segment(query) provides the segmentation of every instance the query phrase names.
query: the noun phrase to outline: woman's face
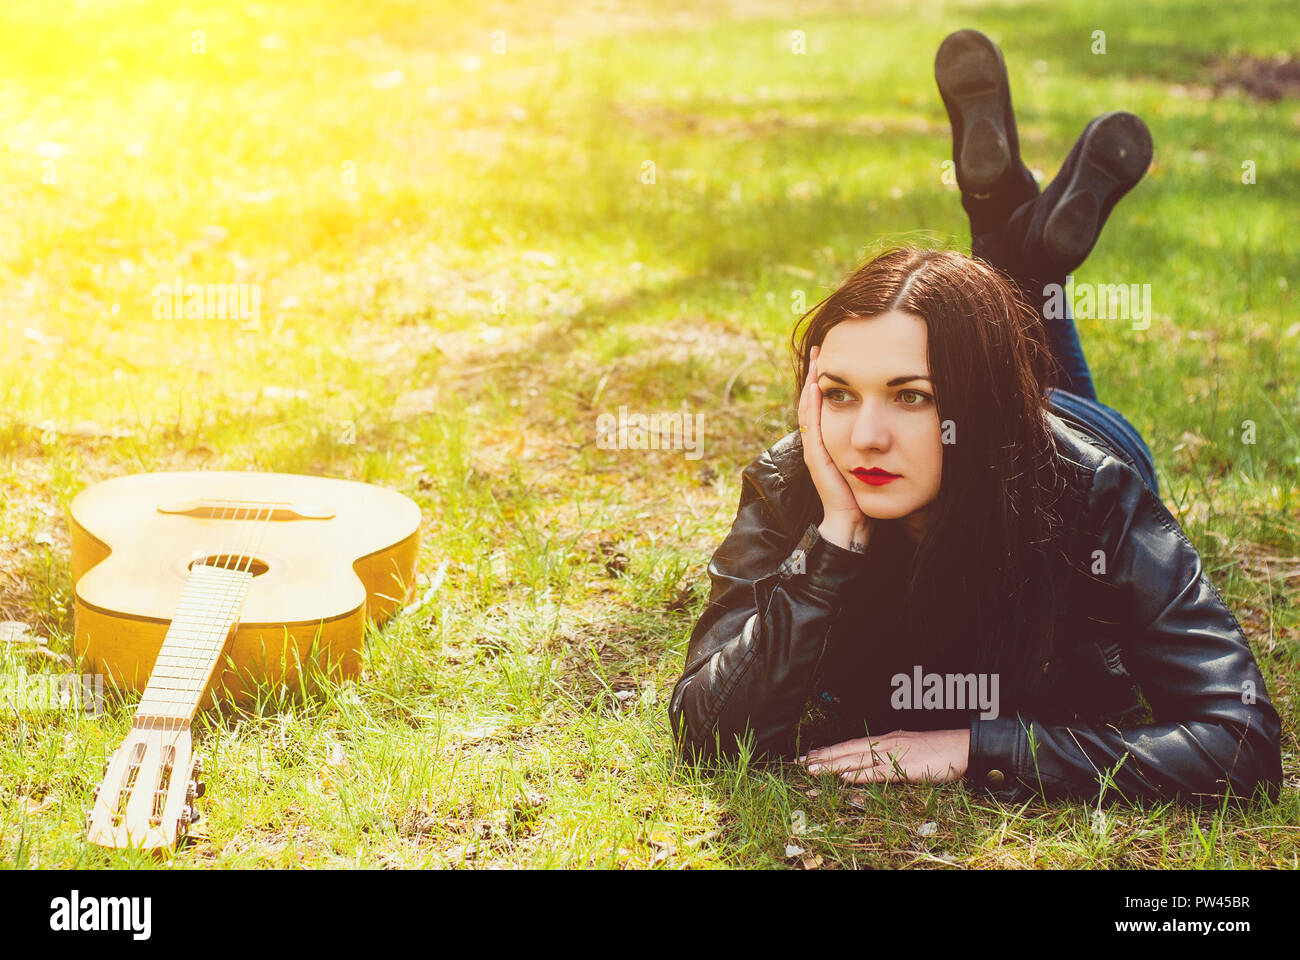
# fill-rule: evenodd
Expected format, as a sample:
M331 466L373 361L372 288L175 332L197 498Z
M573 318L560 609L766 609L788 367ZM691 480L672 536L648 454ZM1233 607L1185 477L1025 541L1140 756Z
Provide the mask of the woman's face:
M919 316L897 310L867 319L855 318L839 322L826 333L818 358L818 384L822 392L821 430L825 447L852 490L864 515L878 519L906 518L905 524L915 538L924 531L927 508L938 496L942 464L941 430L927 359L927 326ZM856 474L878 468L897 477L884 483L870 483Z

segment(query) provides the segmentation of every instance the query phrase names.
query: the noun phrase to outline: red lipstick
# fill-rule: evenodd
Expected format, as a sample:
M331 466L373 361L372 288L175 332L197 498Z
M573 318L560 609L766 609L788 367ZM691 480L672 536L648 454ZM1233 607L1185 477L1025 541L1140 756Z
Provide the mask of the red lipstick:
M862 468L857 468L850 472L858 479L870 485L875 486L883 485L898 479L900 475L890 473L879 468L873 468L869 470Z

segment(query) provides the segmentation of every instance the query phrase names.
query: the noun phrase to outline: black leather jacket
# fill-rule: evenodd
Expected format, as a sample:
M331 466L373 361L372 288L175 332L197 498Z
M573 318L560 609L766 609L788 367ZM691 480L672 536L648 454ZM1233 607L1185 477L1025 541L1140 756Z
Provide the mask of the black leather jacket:
M1081 481L1069 514L1062 511L1070 556L1088 558L1101 549L1108 561L1105 577L1067 569L1051 668L1033 708L1022 703L988 720L969 710L955 724L948 715L936 722L971 729L967 782L1011 803L1028 797L1198 802L1228 794L1234 803L1249 800L1259 787L1274 801L1281 784L1280 723L1244 633L1202 567L1201 559L1175 519L1123 455L1079 423L1048 413L1059 455ZM840 616L853 597L871 591L863 556L824 541L816 530L823 510L803 461L800 434L793 431L747 466L734 526L710 561L711 596L691 635L684 672L673 690L669 715L679 747L689 756L737 755L737 739L753 735L751 756L785 760L815 745L801 734L835 654L863 642L864 623ZM869 732L937 727L892 715ZM865 735L859 719L857 728L836 733L841 740Z

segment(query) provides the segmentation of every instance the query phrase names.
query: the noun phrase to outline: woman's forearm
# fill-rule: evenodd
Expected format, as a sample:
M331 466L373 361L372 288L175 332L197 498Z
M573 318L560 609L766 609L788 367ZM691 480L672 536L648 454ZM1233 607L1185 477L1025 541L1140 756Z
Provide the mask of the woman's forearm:
M855 522L834 518L826 518L818 527L819 532L824 539L836 546L857 553L865 553L869 542L870 526L865 522Z
M864 569L865 558L825 539L816 528L810 526L802 540L775 571L749 581L730 574L723 549L709 566L714 585L710 603L693 632L687 669L674 691L669 713L682 746L689 743L697 753L735 755L739 741L752 733L754 754L793 755L795 730L847 590Z

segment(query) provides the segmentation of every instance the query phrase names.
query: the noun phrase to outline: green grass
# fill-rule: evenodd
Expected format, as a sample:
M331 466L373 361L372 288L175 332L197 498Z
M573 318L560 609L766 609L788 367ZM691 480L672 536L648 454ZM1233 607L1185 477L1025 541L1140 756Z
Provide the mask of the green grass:
M369 637L362 679L307 699L271 695L258 712L203 715L195 730L210 782L196 842L170 860L177 866L908 866L1295 867L1300 851L1296 726L1300 531L1300 327L1295 322L1296 104L1198 93L1214 56L1278 54L1294 32L1290 0L1225 9L1209 2L1008 4L792 2L548 3L346 2L231 4L22 0L0 11L0 326L6 353L0 372L0 618L18 618L67 652L72 615L65 506L83 486L120 473L197 467L319 473L386 484L416 499L425 514L420 572L448 571L434 605ZM1079 321L1102 400L1126 413L1151 444L1168 502L1246 629L1282 716L1286 790L1278 806L1246 812L1060 804L1007 807L955 785L849 789L832 779L738 763L717 774L673 762L665 705L708 586L703 567L733 520L741 468L790 428L793 409L786 345L800 295L811 306L878 244L902 240L969 248L957 190L940 179L952 148L931 65L942 36L965 25L986 30L1006 51L1026 162L1050 178L1088 119L1108 109L1136 110L1151 126L1157 157L1144 182L1121 203L1077 281L1151 283L1156 317L1145 332L1113 320ZM17 867L132 866L152 859L84 846L82 817L104 758L129 727L129 701L99 717L28 713L0 721L0 862ZM596 417L619 409L703 413L705 456L598 449ZM261 324L154 319L152 289L180 275L189 283L261 283ZM5 672L64 669L10 650ZM808 54L791 54L791 30L805 30ZM1096 29L1107 31L1107 54L1088 52ZM1240 183L1244 160L1256 162L1257 184ZM506 30L506 53L492 53L492 30Z

